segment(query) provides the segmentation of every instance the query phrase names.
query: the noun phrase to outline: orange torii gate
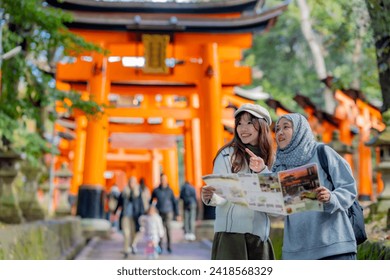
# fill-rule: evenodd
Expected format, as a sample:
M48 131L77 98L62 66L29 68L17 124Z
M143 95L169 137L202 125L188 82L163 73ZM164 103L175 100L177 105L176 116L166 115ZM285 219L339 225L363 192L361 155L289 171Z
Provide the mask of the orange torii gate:
M383 131L386 127L382 120L382 116L380 110L373 105L366 101L362 92L357 90L348 89L344 89L340 91L336 91L337 96L341 99L345 95L354 101L355 107L351 110L356 113L354 124L358 127L359 131L358 153L359 155L358 171L359 195L360 199L365 200L369 200L373 199L372 176L373 171L371 158L372 158L371 148L365 144L370 141L371 129L374 129L379 132ZM380 193L383 188L383 183L380 174L377 174L378 187L377 192ZM379 148L376 148L376 154L377 162L379 159ZM349 102L345 102L350 106L353 104Z
M324 143L329 143L332 139L332 135L335 130L340 131L340 141L347 145L352 147L354 134L358 134L359 136L357 155L358 155L358 164L354 162L351 154L347 154L343 155L350 164L355 174L358 184L359 199L364 200L369 200L373 199L372 175L371 148L366 145L370 137L370 130L374 129L380 132L384 130L385 126L379 109L365 101L363 94L356 90L336 90L334 93L335 99L339 102L335 109L334 117L317 109L315 105L307 97L300 95L296 95L294 99L305 111L308 117L311 126L314 132L320 134ZM377 177L378 186L377 190L379 194L383 188L383 184L379 173ZM357 164L357 170L353 167ZM356 131L355 127L359 130Z
M75 174L82 183L80 187L73 185L73 193L78 187L78 214L82 217L102 217L101 195L105 187L104 171L111 169L125 169L127 174L134 174L146 177L149 188L156 185L161 168L168 176L171 185L177 195L179 189L178 178L177 146L171 141L178 135L184 135L184 148L185 178L199 188L202 184L201 175L212 172L212 159L228 135L224 134L224 125L231 123L232 109L224 109L228 103L239 104L245 100L234 96L234 86L251 84L251 68L236 65L242 59L242 50L251 47L253 33L269 29L291 1L267 10L260 9L256 0L240 0L228 2L170 3L111 2L98 2L91 0L48 0L49 4L70 11L76 20L68 26L73 32L109 51L108 57L97 53L87 53L75 58L73 63L60 63L57 68L56 79L73 89L88 93L90 98L101 104L110 104L114 100L120 100L112 107L107 107L102 118L89 120L86 124L76 116L76 141L73 159L79 168L81 163L84 172Z

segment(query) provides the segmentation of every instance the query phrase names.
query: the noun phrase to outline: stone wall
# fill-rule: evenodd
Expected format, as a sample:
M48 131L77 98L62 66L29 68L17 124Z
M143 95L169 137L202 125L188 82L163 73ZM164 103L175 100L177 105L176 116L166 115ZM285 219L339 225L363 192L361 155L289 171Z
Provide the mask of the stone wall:
M81 219L77 217L65 217L60 219L47 220L15 225L0 225L0 260L60 260L73 259L78 252L84 247L86 242L82 232Z

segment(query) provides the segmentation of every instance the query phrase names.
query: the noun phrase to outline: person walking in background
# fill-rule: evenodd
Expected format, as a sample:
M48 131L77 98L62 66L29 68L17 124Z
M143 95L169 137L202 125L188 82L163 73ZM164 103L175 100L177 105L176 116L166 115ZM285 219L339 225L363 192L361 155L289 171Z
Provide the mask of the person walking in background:
M148 258L153 259L157 258L157 255L162 251L159 245L160 241L164 236L164 228L162 220L154 204L152 204L148 209L145 215L142 215L139 219L143 234L146 244L145 253Z
M145 180L142 176L139 180L140 194L142 199L144 210L145 214L146 213L149 207L150 197L151 199L151 193L149 189L146 185L145 182ZM136 241L141 239L143 234L141 231L141 230L136 232L136 238L135 236Z
M138 241L136 233L140 231L139 218L144 212L144 208L142 198L140 192L140 188L138 183L136 177L132 176L129 180L128 184L121 193L118 200L118 205L114 211L114 215L121 207L120 222L120 228L122 231L124 238L124 251L123 251L125 258L127 257L130 252L136 255L137 251L137 245Z
M149 207L150 197L151 199L151 193L149 189L146 185L145 182L145 180L142 176L139 181L140 188L142 199L144 205L145 213Z
M197 209L197 200L195 188L187 181L181 186L180 198L183 202L183 210L184 230L184 234L185 240L193 241L196 239L195 232L196 211Z
M118 204L119 197L120 195L120 191L117 185L115 183L111 188L106 198L107 204L107 210L106 217L108 221L110 221L112 229L114 230L118 230L119 228L119 224L118 217L114 212Z
M214 228L215 233L214 235L211 259L224 260L234 259L241 260L261 260L274 259L274 253L272 244L269 238L270 226L271 223L267 214L263 212L253 210L244 205L231 202L221 197L214 193L215 189L211 186L204 186L201 193L203 202L207 205L216 206L216 214ZM269 127L272 122L268 111L260 105L250 104L244 104L234 113L235 121L234 136L232 140L221 148L217 153L214 161L213 174L241 173L267 173L269 171L267 166L271 166L273 157L272 148L272 139Z
M167 175L162 173L160 176L160 182L159 186L154 189L152 193L150 201L150 206L156 199L156 207L162 219L164 226L166 234L167 248L168 253L172 253L171 240L171 224L173 219L178 219L179 217L177 202L173 192L168 183ZM160 244L162 250L162 241L161 239Z
M317 150L319 144L315 140L309 124L305 117L300 114L288 114L279 118L276 124L276 141L278 146L276 154L276 159L271 171L276 172L297 167L310 163L317 163L321 186L316 189L318 200L324 203L324 212L311 211L293 214L286 217L284 225L284 237L282 253L282 259L294 259L298 260L309 259L350 260L356 259L357 246L353 230L346 211L352 204L357 194L356 184L350 167L346 160L330 147L326 145L324 151L328 160L329 173L334 185L327 179L326 173L322 168L318 157Z

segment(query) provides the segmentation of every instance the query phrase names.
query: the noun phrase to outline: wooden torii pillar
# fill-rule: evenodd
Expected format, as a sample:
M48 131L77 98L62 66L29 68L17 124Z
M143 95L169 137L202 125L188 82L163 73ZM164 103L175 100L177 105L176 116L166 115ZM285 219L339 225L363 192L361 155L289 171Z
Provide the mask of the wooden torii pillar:
M339 118L343 118L347 117L348 122L345 119L345 123L356 126L359 130L358 153L358 168L357 175L359 199L364 200L373 200L373 195L372 178L373 170L371 158L372 154L370 147L367 147L366 144L369 140L371 133L371 129L375 129L378 131L383 131L385 127L382 121L380 110L374 106L365 101L365 97L361 91L349 89L344 89L335 91L335 97L339 100L339 104L336 110L336 114ZM344 133L340 136L348 139L348 134ZM379 183L379 187L381 187L381 183Z
M204 60L203 67L200 68L199 79L200 104L201 118L201 136L202 158L206 159L210 157L210 155L215 155L220 147L223 145L223 127L221 123L222 115L221 98L222 100L221 87L220 66L218 54L218 46L216 43L203 46L203 56ZM212 161L208 160L204 160L202 163L202 170L204 174L211 173L213 166Z
M356 126L356 118L358 114L358 110L356 106L355 101L348 96L342 91L338 89L339 90L335 90L334 96L337 102L337 106L336 106L334 115L339 121L340 141L344 143L349 146L352 146L354 134L353 131L354 126ZM348 162L354 171L354 164L353 160L352 155L346 154L345 158Z
M57 156L57 161L54 157L55 165L54 170L59 170L63 162L67 163L73 174L69 191L69 200L72 207L75 206L75 199L77 196L78 188L82 181L82 168L79 172L79 161L80 141L83 141L83 133L85 134L86 119L84 115L77 110L75 110L75 122L66 118L67 112L68 110L64 108L63 104L57 103L56 107L56 111L60 117L56 122L54 127L54 131L57 136L61 138L58 147L62 159L58 160L59 156ZM57 89L67 92L71 90L71 85L67 83L63 83L59 81L56 84ZM72 105L69 99L64 99L68 106ZM56 190L53 195L56 197ZM71 213L75 213L74 208ZM84 154L82 154L82 159L84 158ZM79 121L84 120L84 123ZM85 143L85 137L84 139L84 145Z
M163 172L167 175L169 182L179 182L179 173L178 168L179 170L178 159L178 152L176 144L173 148L163 150ZM177 107L175 105L174 98L171 94L167 96L163 97L162 102L164 106L171 108ZM176 120L173 116L169 118L165 118L163 121L163 126L167 128L176 128ZM179 185L175 184L176 187L173 189L175 196L179 196L180 192Z
M85 159L89 159L84 161L83 178L83 182L79 189L78 195L77 214L83 218L103 218L103 197L105 185L104 172L106 169L106 159L108 135L108 116L104 113L100 118L92 119L87 123L86 132ZM110 84L108 78L107 58L100 54L94 54L94 62L93 71L88 83L88 91L92 100L94 100L99 104L107 104L107 97L110 90Z
M368 108L370 116L371 126L376 132L380 134L384 132L386 128L386 126L384 122L383 123L382 115L380 109L368 103ZM374 194L375 198L376 197L381 194L384 189L384 183L382 177L382 172L381 172L376 171L376 191ZM376 165L380 164L381 160L380 152L381 153L380 147L376 146L378 147L375 147ZM364 144L367 145L367 142Z
M375 110L373 106L360 98L356 98L356 103L359 113L356 122L359 128L359 142L358 146L359 152L359 192L361 200L373 200L374 197L372 181L373 175L373 169L371 157L372 155L371 148L365 144L369 142L371 134L371 129L375 127L379 132L383 131L385 129L385 125L379 122L378 113L380 117L380 110L378 109Z
M77 197L79 188L82 184L83 180L84 164L84 158L86 146L86 138L87 134L86 130L88 121L86 116L82 114L75 114L75 122L76 126L75 131L76 136L75 140L75 144L73 164L73 174L72 183L70 191L70 195L73 197Z
M358 190L360 200L372 200L372 187L373 169L371 161L371 148L364 144L370 140L370 132L371 126L369 113L364 103L361 102L361 100L357 100L357 105L359 109L359 114L357 118L356 123L359 128L359 140L358 144L359 162L358 166L359 188L359 192Z

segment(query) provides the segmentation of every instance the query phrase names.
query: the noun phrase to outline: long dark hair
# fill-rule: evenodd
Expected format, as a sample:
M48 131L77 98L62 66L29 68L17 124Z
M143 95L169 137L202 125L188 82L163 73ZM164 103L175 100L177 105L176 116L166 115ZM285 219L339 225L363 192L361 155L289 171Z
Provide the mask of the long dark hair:
M255 117L249 113L244 111L235 117L235 121L234 136L232 140L219 149L213 161L214 164L216 158L222 150L228 147L233 147L233 154L231 157L231 172L236 173L242 169L249 160L249 157L245 150L247 147L241 140L238 135L237 130L237 126L241 119L244 114L248 114L255 128L259 133L257 144L260 152L259 156L263 159L265 164L269 167L272 165L273 158L272 139L270 129L267 123L264 119L259 119Z

